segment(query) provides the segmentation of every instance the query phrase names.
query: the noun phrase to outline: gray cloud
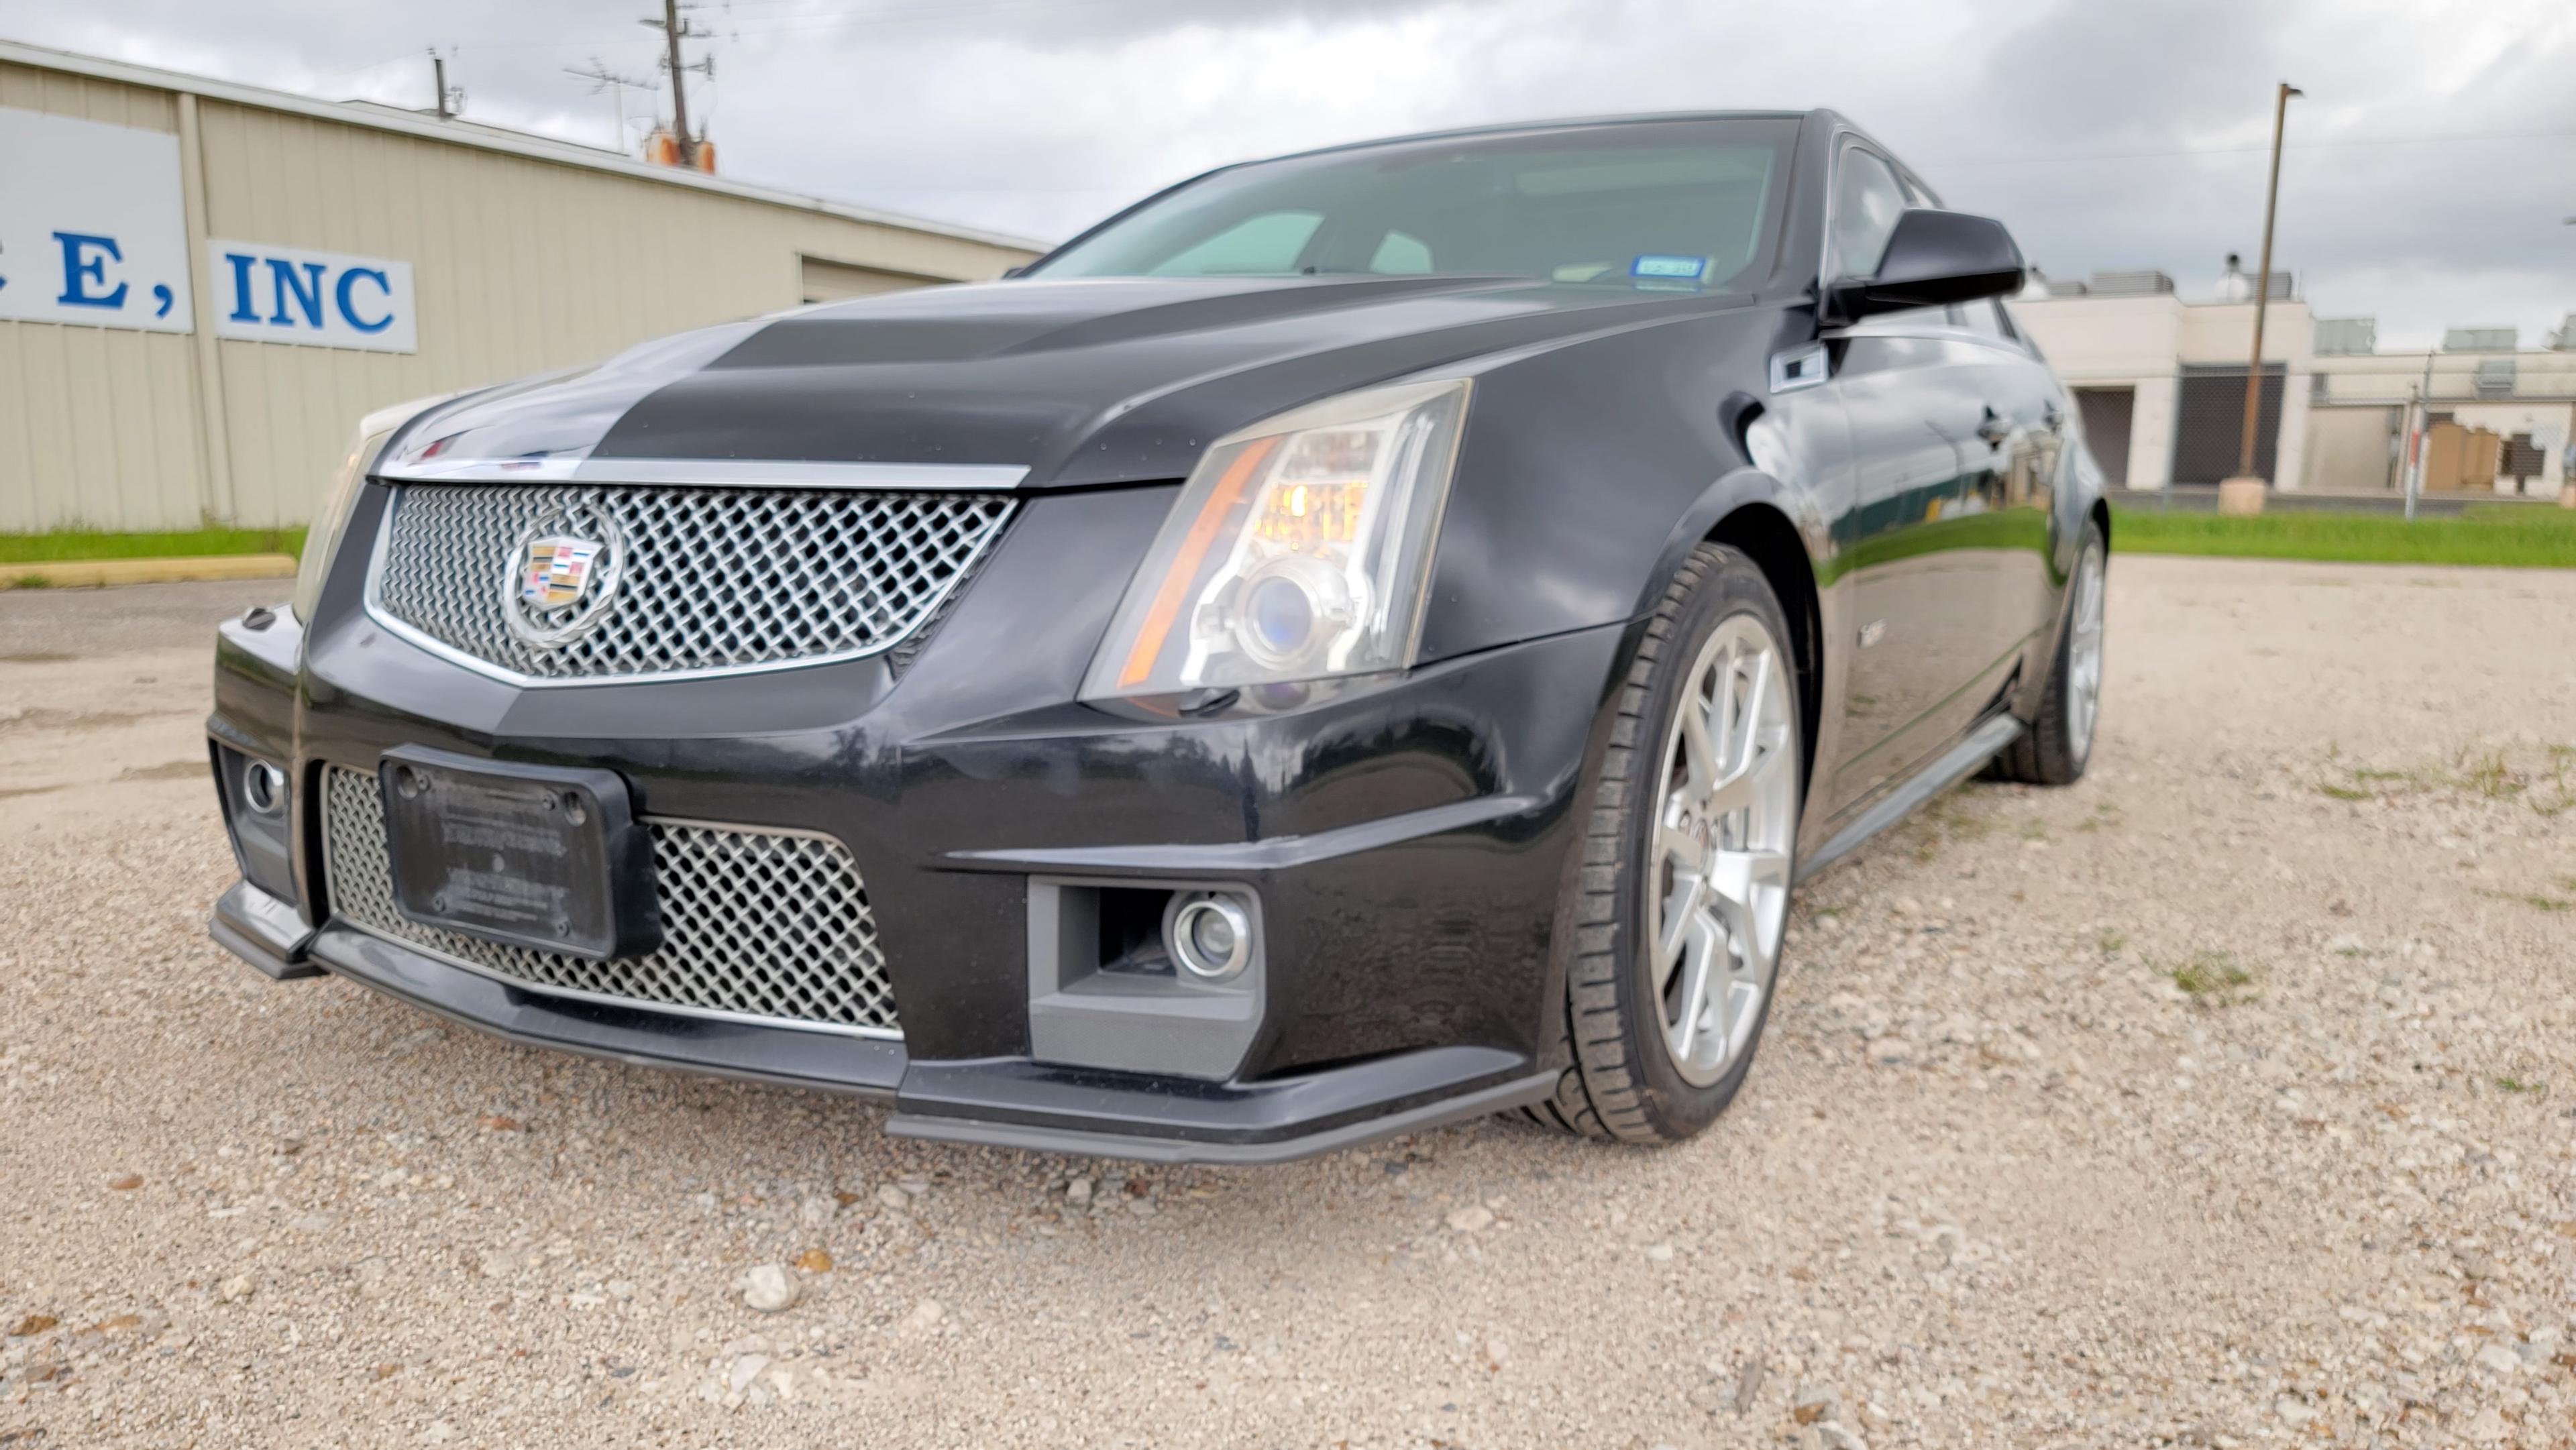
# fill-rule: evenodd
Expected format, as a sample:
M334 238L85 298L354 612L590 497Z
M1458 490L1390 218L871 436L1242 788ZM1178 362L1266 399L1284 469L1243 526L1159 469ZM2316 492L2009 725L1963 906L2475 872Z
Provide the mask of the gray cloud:
M1152 187L1224 161L1375 135L1495 120L1660 109L1836 105L1913 159L1955 205L2003 216L2053 273L2145 264L2205 286L2224 252L2256 250L2274 81L2296 81L2277 264L2298 270L2320 312L2379 314L2384 338L2420 344L2448 323L2517 323L2529 341L2575 307L2576 118L2576 9L2558 0L2178 0L2106 4L2096 0L1826 0L1796 8L1617 0L736 0L694 12L716 37L717 81L693 92L693 113L710 116L728 173L892 208L1047 236L1062 235ZM315 0L96 0L84 6L11 9L0 29L18 38L316 94L426 104L426 46L451 44L472 117L595 142L611 140L611 103L561 71L590 57L650 76L658 37L635 23L648 0L448 0L436 7Z

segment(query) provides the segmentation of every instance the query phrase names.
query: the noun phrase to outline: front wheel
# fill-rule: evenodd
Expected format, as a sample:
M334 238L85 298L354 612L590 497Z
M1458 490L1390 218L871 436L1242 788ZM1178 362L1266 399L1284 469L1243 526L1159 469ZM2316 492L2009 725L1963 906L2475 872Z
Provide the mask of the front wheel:
M1577 1131L1637 1141L1679 1141L1700 1132L1726 1108L1749 1071L1772 996L1786 926L1803 778L1798 686L1785 616L1762 571L1741 551L1713 543L1696 549L1670 583L1650 621L1618 703L1619 717L1601 757L1589 821L1563 1024L1570 1062L1553 1097L1531 1111L1540 1121Z

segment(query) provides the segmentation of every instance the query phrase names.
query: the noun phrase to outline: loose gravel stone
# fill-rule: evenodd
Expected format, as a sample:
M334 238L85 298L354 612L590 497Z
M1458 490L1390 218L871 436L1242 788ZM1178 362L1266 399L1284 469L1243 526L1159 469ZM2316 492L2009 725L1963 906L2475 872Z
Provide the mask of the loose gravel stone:
M2576 571L2456 571L2114 557L2104 732L2086 781L2061 792L1973 782L1803 887L1761 1057L1733 1109L1694 1144L1648 1152L1482 1120L1277 1169L1146 1166L885 1138L869 1104L543 1053L444 1026L338 978L272 985L204 939L204 907L235 873L204 783L204 623L88 660L0 663L0 793L0 844L0 1181L0 1388L0 1430L36 1445L926 1446L1763 1446L1818 1450L2558 1446L2576 1423L2568 1270L2576 1237L2576 1026L2564 913L2533 903L2576 894L2576 670ZM0 593L0 634L30 606L124 637L152 613L140 591ZM737 1278L820 1246L835 1260L792 1313L756 1315ZM2254 979L2240 997L2182 991L2174 972L2222 956ZM197 776L112 783L119 771L186 760ZM1797 1388L1831 1394L1835 1413L1798 1424ZM1912 1043L1911 1063L1874 1064L1871 1042Z
M749 1308L765 1314L781 1312L795 1305L801 1297L801 1286L782 1264L764 1264L752 1268L743 1277L743 1301Z

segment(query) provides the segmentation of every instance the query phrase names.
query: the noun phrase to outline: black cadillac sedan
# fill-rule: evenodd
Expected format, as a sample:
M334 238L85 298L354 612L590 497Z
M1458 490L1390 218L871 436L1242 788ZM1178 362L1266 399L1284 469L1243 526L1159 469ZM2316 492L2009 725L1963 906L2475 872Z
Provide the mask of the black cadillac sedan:
M1140 202L1008 279L816 307L647 344L597 367L388 411L366 420L308 546L292 609L256 610L220 630L211 756L242 878L214 908L213 935L276 979L330 973L505 1038L613 1058L886 1098L894 1133L1142 1159L1276 1161L1498 1109L1618 1140L1682 1140L1722 1111L1748 1074L1773 994L1794 885L1971 771L2062 784L2084 771L2097 715L2109 518L2064 392L2003 305L2024 265L1999 223L1950 211L1904 163L1834 113L1677 115L1486 129L1339 148L1219 170Z

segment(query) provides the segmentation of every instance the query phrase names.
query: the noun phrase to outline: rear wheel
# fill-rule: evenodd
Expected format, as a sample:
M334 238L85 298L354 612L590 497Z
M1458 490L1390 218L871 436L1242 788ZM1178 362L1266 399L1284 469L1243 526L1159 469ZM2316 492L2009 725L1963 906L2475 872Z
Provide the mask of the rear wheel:
M2075 571L2068 584L2068 611L2039 714L2025 733L1992 761L1988 773L1997 778L2051 786L2070 785L2084 775L2099 718L2099 697L2103 674L2107 547L2098 524L2087 524Z
M1695 1135L1726 1108L1749 1071L1770 1004L1787 920L1802 781L1798 693L1785 616L1765 577L1748 556L1724 545L1702 545L1675 575L1651 619L1619 701L1619 716L1602 758L1588 825L1576 936L1562 1024L1570 1062L1552 1099L1531 1110L1538 1120L1573 1130L1637 1141L1676 1141Z

